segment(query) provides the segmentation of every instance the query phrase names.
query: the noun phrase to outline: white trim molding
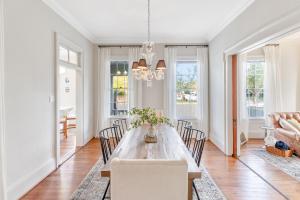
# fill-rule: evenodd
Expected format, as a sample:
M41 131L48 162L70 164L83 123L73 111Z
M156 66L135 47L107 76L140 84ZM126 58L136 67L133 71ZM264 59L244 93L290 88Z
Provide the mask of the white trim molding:
M34 187L36 186L36 184L45 178L52 172L56 169L56 162L54 158L51 158L46 162L36 169L31 171L31 173L23 176L25 177L20 177L20 179L19 180L8 187L8 198L6 199L18 199L23 195L25 194Z
M57 14L61 17L68 23L73 27L80 33L93 43L95 43L97 42L97 38L86 28L79 23L69 12L64 9L54 0L42 0L43 2Z
M231 15L226 18L225 19L224 21L217 26L216 25L214 29L211 33L208 39L211 41L222 31L233 21L251 5L256 1L254 0L249 0L247 2L236 9L235 9Z
M4 1L0 0L0 199L6 200L7 198L6 183L6 168L5 143L5 114L4 93L4 63L5 65L4 58Z

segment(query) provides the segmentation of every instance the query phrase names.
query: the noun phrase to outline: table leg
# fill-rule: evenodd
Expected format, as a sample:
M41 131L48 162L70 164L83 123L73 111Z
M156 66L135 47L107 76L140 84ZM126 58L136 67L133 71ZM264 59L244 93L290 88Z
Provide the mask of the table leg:
M193 179L188 179L188 200L192 200L193 196Z

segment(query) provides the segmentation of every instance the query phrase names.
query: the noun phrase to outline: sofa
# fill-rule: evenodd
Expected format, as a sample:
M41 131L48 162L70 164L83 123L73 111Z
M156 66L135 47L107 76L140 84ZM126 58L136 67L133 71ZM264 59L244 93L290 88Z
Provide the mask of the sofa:
M277 140L280 140L284 142L289 145L290 148L294 150L297 155L300 156L300 145L299 132L289 130L282 128L279 122L280 118L282 118L286 120L293 119L298 120L296 121L300 122L300 112L278 112L270 115L269 114L270 118L275 130L274 135Z

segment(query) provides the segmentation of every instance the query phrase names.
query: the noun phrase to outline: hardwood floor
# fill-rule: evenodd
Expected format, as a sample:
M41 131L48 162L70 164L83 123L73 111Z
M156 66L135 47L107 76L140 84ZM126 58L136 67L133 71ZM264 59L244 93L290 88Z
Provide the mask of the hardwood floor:
M261 149L264 144L263 140L251 139L241 148L241 155L239 159L242 161L278 190L286 196L287 198L292 199L300 199L300 183L296 180L290 176L280 170L254 154L253 154L252 150L257 149Z
M76 136L74 135L68 135L67 139L62 133L60 136L60 155L62 162L69 158L69 156L75 152L77 150L76 145Z
M204 153L202 160L202 163L207 169L211 176L228 199L239 200L266 200L270 199L275 200L285 198L281 195L237 159L231 157L227 157L214 145L210 142L206 142ZM98 139L92 139L86 146L82 148L72 157L68 160L58 169L51 174L22 198L23 200L48 199L46 200L68 199L72 193L78 186L82 180L99 158L101 155Z

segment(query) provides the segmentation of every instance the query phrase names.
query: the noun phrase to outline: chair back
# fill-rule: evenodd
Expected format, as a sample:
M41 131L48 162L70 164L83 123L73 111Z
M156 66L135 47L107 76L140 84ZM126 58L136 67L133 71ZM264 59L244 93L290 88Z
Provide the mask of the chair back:
M126 118L119 118L121 119L117 119L113 121L113 126L119 127L118 128L118 132L120 133L121 137L123 136L128 129L127 120Z
M186 126L191 127L192 125L192 123L188 121L184 120L177 120L177 124L176 129L180 136L183 138L184 131L184 127L188 127Z
M187 200L188 194L188 183L187 162L184 160L135 160L121 160L117 158L113 158L111 165L111 199L114 200L163 200Z
M201 160L204 147L204 146L206 139L205 133L199 130L195 129L190 129L189 131L192 136L188 146L189 149L191 145L192 147L192 155L194 158L197 165L200 166L200 162Z
M104 163L105 163L105 165L117 144L116 134L117 132L116 127L111 127L104 129L99 132L100 145L102 152Z

